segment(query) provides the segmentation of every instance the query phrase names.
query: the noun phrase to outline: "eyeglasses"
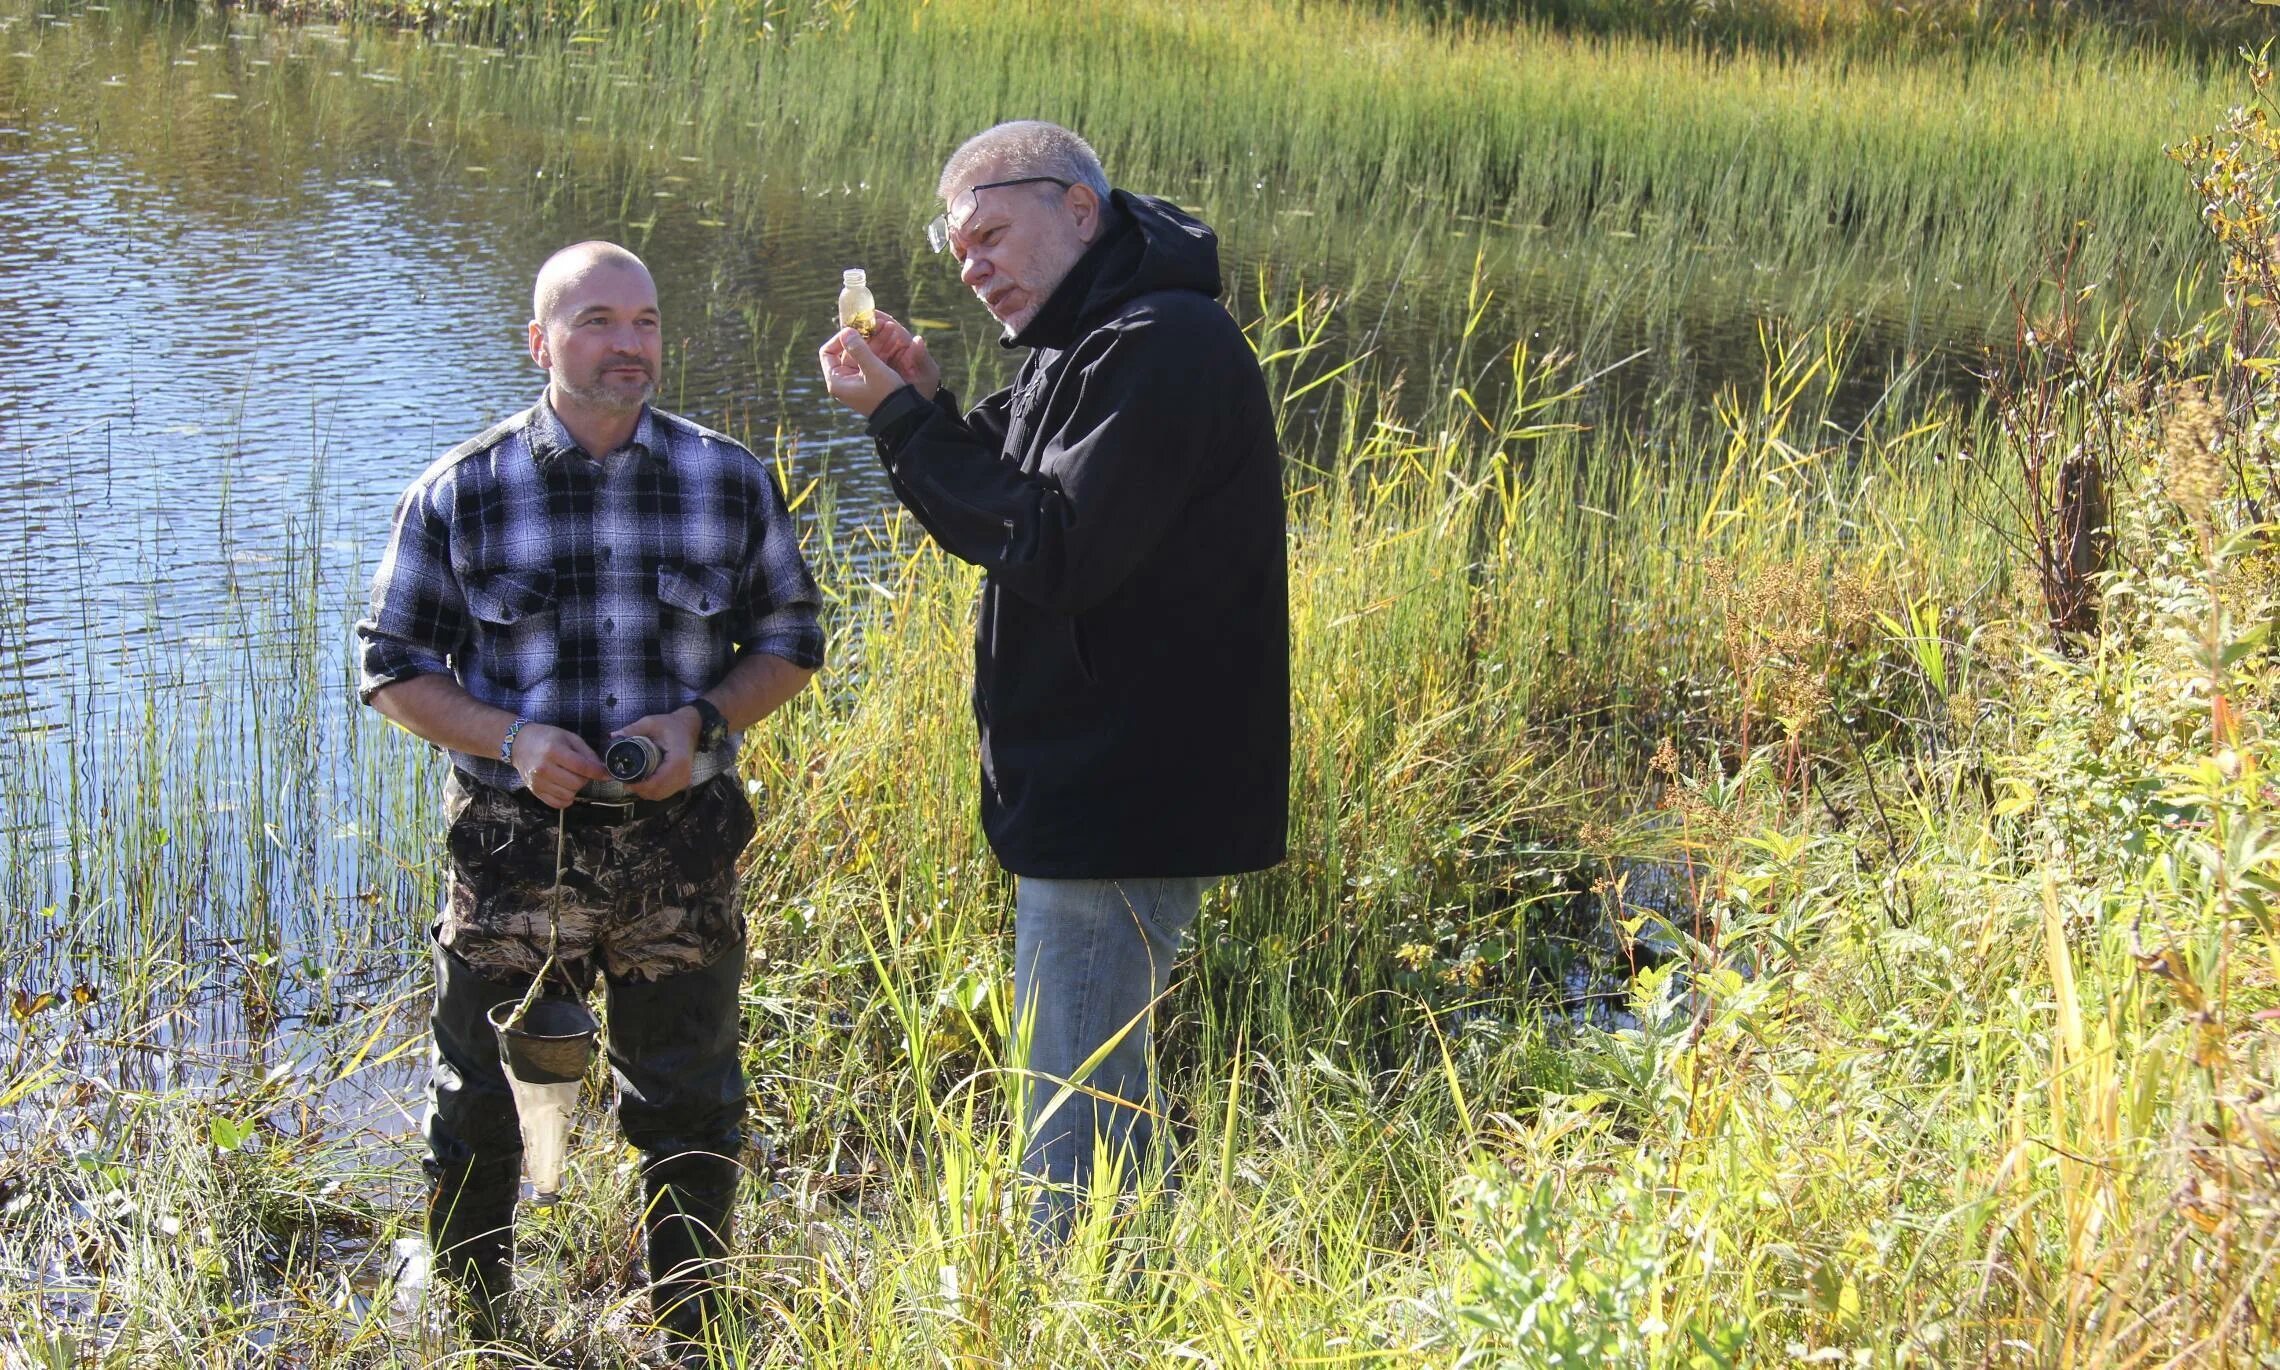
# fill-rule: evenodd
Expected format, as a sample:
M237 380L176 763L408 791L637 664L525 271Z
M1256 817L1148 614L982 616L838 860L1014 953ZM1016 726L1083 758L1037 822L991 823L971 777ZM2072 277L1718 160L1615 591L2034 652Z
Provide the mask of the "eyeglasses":
M951 248L951 233L964 224L974 211L978 194L982 190L1038 183L1052 183L1067 191L1074 183L1059 177L1038 175L1022 177L980 184L969 188L956 197L946 209L927 223L926 230L928 243L934 252L941 253Z

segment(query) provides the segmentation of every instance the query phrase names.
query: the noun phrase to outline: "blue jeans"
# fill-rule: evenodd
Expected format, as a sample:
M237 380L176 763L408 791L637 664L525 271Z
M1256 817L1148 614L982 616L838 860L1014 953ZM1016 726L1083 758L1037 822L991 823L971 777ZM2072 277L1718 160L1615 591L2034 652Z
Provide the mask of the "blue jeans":
M1126 1185L1144 1165L1169 1165L1168 1146L1158 1139L1163 1102L1155 1086L1150 1025L1153 1006L1168 986L1180 939L1195 918L1209 880L1201 878L1081 880L1020 877L1017 884L1015 973L1016 1065L1021 1066L1020 1035L1026 1028L1029 1043L1019 1109L1025 1125L1024 1171L1045 1184L1033 1214L1049 1235L1065 1235L1077 1198L1091 1186L1096 1152L1119 1156ZM1083 1064L1119 1033L1123 1034L1088 1073ZM1080 1087L1054 1102L1071 1080Z

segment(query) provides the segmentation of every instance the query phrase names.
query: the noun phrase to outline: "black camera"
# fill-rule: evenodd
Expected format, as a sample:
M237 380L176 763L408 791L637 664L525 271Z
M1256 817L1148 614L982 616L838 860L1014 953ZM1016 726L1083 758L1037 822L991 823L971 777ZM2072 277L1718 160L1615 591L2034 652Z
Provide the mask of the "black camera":
M613 778L624 784L638 784L654 774L663 761L663 750L656 742L646 736L628 735L613 740L604 751L603 760L605 767Z

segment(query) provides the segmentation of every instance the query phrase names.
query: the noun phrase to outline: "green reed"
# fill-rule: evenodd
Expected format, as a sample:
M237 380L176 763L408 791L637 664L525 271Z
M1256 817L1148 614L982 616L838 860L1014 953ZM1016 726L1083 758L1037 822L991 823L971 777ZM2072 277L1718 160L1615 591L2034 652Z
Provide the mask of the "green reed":
M1767 328L1750 381L1613 421L1594 369L1484 325L1503 278L1466 252L1428 365L1365 355L1366 307L1286 271L1243 280L1234 304L1267 364L1290 438L1295 753L1292 860L1214 891L1164 1014L1163 1057L1192 1127L1182 1196L1088 1219L1064 1257L1035 1260L1005 1207L1019 1149L1003 1114L1007 887L977 834L966 656L974 573L931 550L905 520L841 525L810 432L744 429L802 505L837 644L830 672L756 736L744 762L763 821L745 872L755 949L745 997L756 1146L736 1254L744 1363L1092 1365L1141 1360L1718 1364L1830 1355L1868 1364L2113 1362L2253 1343L2270 1231L2245 1218L2206 1235L2172 1201L2261 1203L2254 1173L2234 1171L2274 982L2223 957L2250 939L2242 890L2212 890L2193 827L2258 818L2254 781L2194 769L2210 681L2248 674L2153 489L2127 492L2140 590L2120 599L2111 652L2077 663L2024 652L2033 615L1991 511L2011 481L2001 430L1969 407L1836 404L1856 368L1843 328ZM343 646L359 586L332 572L319 475L280 569L238 588L234 647L199 684L93 716L74 703L0 785L0 813L58 819L57 846L10 842L0 866L8 988L62 992L0 1033L10 1140L0 1162L0 1347L33 1364L433 1363L463 1350L447 1328L385 1312L387 1242L411 1230L406 1104L423 1051L421 939L436 896L436 760L354 704ZM639 1304L630 1171L599 1107L586 1115L565 1207L523 1229L534 1357L631 1364ZM609 139L499 123L445 102L430 134L381 82L271 66L279 116L386 122L536 163L623 157L671 95L611 95L568 51L519 59L620 121ZM1559 946L1601 950L1632 1019L1601 1030L1555 1011ZM405 75L485 58L367 36L332 45ZM1631 886L1623 855L1666 857L1708 919ZM2218 1043L2179 1005L2185 984L2237 991ZM810 359L755 356L760 392L786 394ZM2176 936L2182 977L2148 978L2149 932ZM2179 623L2217 642L2214 668L2175 659ZM764 62L820 61L837 31L791 42Z
M2163 280L2194 245L2195 219L2171 194L2161 150L2224 100L2212 67L2099 39L1920 57L1722 55L1645 40L1573 38L1524 26L1444 29L1339 5L971 5L952 0L923 6L867 5L790 37L751 35L752 6L605 6L568 45L556 31L501 53L391 42L357 44L363 60L429 92L437 129L462 131L534 97L581 120L537 133L564 160L636 156L633 146L688 148L730 180L753 181L789 154L805 179L895 192L915 208L943 151L992 120L1028 114L1087 129L1125 184L1158 187L1232 221L1252 209L1310 209L1345 240L1372 234L1394 205L1578 232L1659 234L1746 248L1758 261L1807 262L1855 248L1957 281L2018 280L2079 222L2094 226L2085 262L2094 276L2156 255ZM1003 77L976 76L969 57L980 51ZM432 73L457 68L461 96Z
M2126 8L2053 6L2026 0L1931 0L1927 3L1902 3L1898 0L1729 0L1712 8L1670 0L1382 0L1370 7L1455 24L1531 21L1563 30L1623 34L1693 42L1723 50L1763 50L1786 53L1862 53L1993 49L2088 35L2161 50L2225 58L2270 36L2270 25L2251 12L2210 0L2153 0Z
M2063 1309L2066 1280L2099 1268L2063 1223L2106 1202L2093 1174L1997 1162L2013 1131L2068 1148L2146 1148L2168 1113L2103 1134L2093 1085L2044 1088L2054 1049L2091 1063L2105 1038L2054 1038L2034 997L2037 859L1974 789L1999 725L1922 695L1922 646L1883 629L1852 640L1838 586L1898 623L1927 602L1962 612L1954 652L2000 673L2010 560L1977 515L2000 470L1953 458L2001 444L1971 413L1922 431L1838 430L1825 421L1843 340L1768 333L1759 386L1717 396L1706 419L1652 431L1588 430L1570 369L1482 336L1456 338L1429 423L1403 418L1388 377L1309 353L1328 330L1319 299L1266 293L1247 314L1284 406L1320 399L1332 465L1293 464L1292 531L1295 757L1293 859L1214 893L1166 1010L1163 1057L1191 1124L1183 1195L1089 1218L1060 1258L1027 1255L1010 1209L1019 1146L1003 1115L1006 887L976 834L964 643L974 578L898 520L811 536L841 653L826 680L758 733L744 761L763 819L746 871L755 951L746 1000L759 1147L736 1254L744 1362L1119 1364L1132 1353L1271 1363L1348 1354L1358 1341L1396 1365L1584 1347L1651 1364L1683 1363L1691 1334L1763 1355L1792 1344L1985 1349ZM452 1352L449 1330L366 1304L387 1282L339 1283L409 1223L409 1184L385 1152L320 1136L343 1076L401 1090L420 1043L417 970L306 1032L317 1063L278 1077L215 1057L213 1078L73 1094L136 1036L68 1045L60 1009L18 1030L19 1094L49 1119L19 1153L51 1168L11 1171L10 1251L59 1256L86 1303L62 1313L10 1279L18 1341L101 1335L104 1361L254 1359L262 1327L319 1356L415 1365ZM616 1365L633 1355L632 1181L603 1114L588 1113L566 1207L523 1232L534 1348ZM1630 985L1636 1025L1602 1032L1548 1014L1536 970L1548 939L1580 936L1579 898L1621 928L1664 919L1690 979L1649 968ZM1822 718L1766 712L1759 748L1735 752L1753 705L1734 672L1733 609L1757 625L1812 624L1799 653L1836 692ZM379 793L354 810L407 872L429 861L433 764L419 748L359 721L356 763ZM1721 893L1715 930L1593 882L1621 849L1668 853ZM344 952L415 947L434 887L415 877L390 890ZM258 668L235 684L267 732L292 737L342 696L262 685ZM309 650L297 620L346 620L305 577L306 609L249 618L249 664ZM2080 952L2087 1002L2127 972L2128 937L2115 931ZM1998 1208L2012 1213L2014 1280L1987 1286L1972 1270ZM195 790L104 773L162 822ZM173 912L182 892L161 880L120 880L119 908ZM2181 1057L2153 1054L2144 1087L2188 1098ZM763 445L792 493L810 488L789 434ZM1491 409L1453 381L1503 366L1507 399ZM160 1015L189 982L146 972L141 1001ZM1865 737L1875 769L1848 770L1836 726ZM2138 998L2113 1031L2170 1031ZM2157 1304L2167 1286L2137 1265L2131 1288ZM2154 1238L2118 1228L2117 1263ZM1950 733L1937 753L1910 741L1922 726ZM1668 467L1619 459L1650 442Z
M1268 285L1243 308L1287 414L1315 405L1324 458L1293 462L1294 717L1299 726L1292 861L1216 893L1166 1018L1163 1053L1196 1122L1194 1200L1148 1210L1137 1246L1098 1227L1057 1270L1027 1263L997 1209L1017 1156L1002 1116L1004 882L977 836L965 659L973 573L935 553L900 518L841 532L828 507L804 505L839 653L824 681L762 730L745 762L764 823L748 868L756 956L747 1003L763 1165L741 1247L772 1356L1084 1360L1110 1307L1038 1324L1032 1314L1114 1277L1143 1292L1113 1307L1161 1342L1327 1354L1363 1320L1418 1348L1446 1332L1411 1305L1438 1285L1451 1189L1491 1117L1566 1088L1569 1072L1531 1008L1541 938L1577 935L1563 879L1590 859L1565 834L1637 779L1661 718L1693 718L1720 662L1703 626L1702 557L1781 563L1848 541L1945 549L1925 583L1970 573L1980 536L1954 513L1956 468L1919 467L1907 446L1815 427L1830 392L1827 339L1769 339L1765 386L1730 398L1723 428L1591 432L1578 425L1580 375L1477 335L1454 339L1426 427L1404 420L1393 377L1325 353L1333 305ZM233 657L201 700L147 705L132 748L94 752L70 828L81 868L77 922L99 947L59 957L39 949L40 919L10 920L5 951L32 984L93 986L99 1003L41 1010L13 1029L24 1102L47 1117L24 1141L11 1249L61 1261L80 1304L9 1306L34 1329L103 1328L115 1356L247 1356L253 1325L282 1316L303 1345L420 1360L450 1340L323 1294L405 1228L409 1196L389 1152L336 1120L408 1091L420 1044L418 944L434 898L432 758L352 706L338 662L355 588L324 574L319 496L288 572L245 590ZM592 1330L595 1299L613 1304L631 1208L603 1118L585 1132L572 1212L531 1232L542 1335L609 1359L625 1342ZM825 502L789 433L760 439L788 492ZM178 1074L144 1082L130 1067L154 1047L179 1056ZM1662 448L1676 481L1620 457L1635 442ZM1499 408L1469 398L1490 365L1507 373ZM371 969L363 983L329 985L323 965ZM90 1149L76 1130L95 1117L106 1141ZM129 1184L164 1157L164 1184ZM306 764L313 737L337 765Z
M1575 37L1522 25L1448 29L1341 5L1143 7L868 3L819 25L782 21L758 35L759 8L718 3L590 7L582 30L547 28L503 46L429 41L401 30L284 28L259 19L168 25L124 72L110 51L89 53L120 86L82 90L64 78L83 33L152 28L147 16L83 14L70 30L12 29L52 58L10 76L98 106L107 122L157 121L151 141L187 152L263 139L281 193L293 193L331 145L305 133L381 139L434 160L436 175L630 238L732 242L818 198L848 205L850 247L910 254L941 156L977 127L1022 113L1065 119L1089 131L1120 182L1196 204L1248 255L1317 263L1318 283L1444 307L1477 238L1493 242L1506 301L1550 299L1567 319L1517 309L1505 326L1576 345L1596 331L1640 336L1640 319L1765 308L1806 320L1840 310L1931 339L2007 324L2005 290L2037 281L2055 247L2080 234L2078 275L2158 316L2199 228L2170 190L2162 149L2225 101L2211 64L2096 36L1913 56L1724 54L1640 39ZM946 278L909 304L936 313L958 292ZM975 51L1019 84L973 78ZM1590 288L1543 291L1589 272Z

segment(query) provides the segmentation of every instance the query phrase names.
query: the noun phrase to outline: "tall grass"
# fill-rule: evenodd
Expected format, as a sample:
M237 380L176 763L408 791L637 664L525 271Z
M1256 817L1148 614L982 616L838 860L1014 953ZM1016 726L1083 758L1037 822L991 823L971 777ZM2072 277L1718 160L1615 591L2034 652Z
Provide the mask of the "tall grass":
M304 63L272 67L265 80L309 88L318 106L368 97L371 82L401 83L399 102L425 139L488 143L503 114L520 130L521 159L554 170L689 174L692 164L746 204L829 187L867 192L907 229L918 221L940 158L964 136L1003 117L1053 117L1089 133L1121 181L1198 203L1226 227L1307 210L1321 240L1355 257L1394 254L1419 216L1462 215L1564 233L1656 235L1745 251L1757 266L1790 270L1849 258L1865 274L1904 272L1972 291L2034 277L2051 246L2087 224L2081 267L2091 280L2142 271L2149 296L2166 289L2193 249L2198 224L2172 193L2161 151L2224 102L2220 74L2204 62L2086 35L2063 43L1917 56L1720 54L1646 39L1575 37L1524 25L1449 28L1335 3L1144 5L1108 0L1075 4L865 4L804 24L761 6L714 0L701 4L586 7L577 28L484 49L361 34L337 51L365 81L337 82ZM631 222L651 203L642 182L622 178ZM476 7L461 29L479 36L505 12Z
M1355 368L1328 380L1341 467L1296 473L1292 546L1298 755L1293 860L1217 892L1179 975L1163 1050L1189 1125L1183 1193L1087 1221L1061 1257L1026 1254L1010 1192L1019 1146L1002 1109L1005 886L975 834L963 643L974 577L895 522L814 544L846 654L832 680L763 730L745 761L765 815L746 875L757 950L746 997L758 1137L737 1252L743 1362L1111 1364L1164 1358L1728 1364L1825 1353L1867 1362L2092 1363L2268 1343L2255 1093L2270 952L2226 902L2265 877L2255 739L2232 734L2232 761L2203 760L2211 693L2262 698L2157 487L2129 490L2138 592L2110 596L2108 650L2079 662L2025 651L2035 613L1973 502L1990 475L1957 451L2001 452L1993 429L1853 435L1813 421L1840 349L1828 338L1772 338L1760 388L1723 397L1716 427L1658 435L1687 478L1666 483L1616 456L1624 435L1574 431L1561 370L1499 346L1515 400L1477 416L1454 391L1429 429L1387 420L1384 383ZM25 1358L70 1339L108 1364L285 1354L413 1365L451 1352L449 1328L367 1304L387 1282L342 1285L341 1246L385 1250L405 1219L403 1183L320 1134L329 1080L414 1049L419 1024L376 1007L347 1015L319 1072L119 1087L104 1062L138 1039L68 1041L73 1009L44 1010L16 1027L12 1170L5 1309ZM630 1176L600 1114L588 1114L567 1207L524 1228L532 1354L627 1364L639 1342ZM1586 936L1597 910L1632 1012L1598 1029L1553 1012L1533 974L1545 938ZM1256 326L1263 355L1305 348L1316 307L1284 300ZM433 782L429 761L399 739L373 750L406 790ZM177 892L156 880L120 886L120 912L167 918ZM424 885L367 934L417 945ZM1666 859L1681 895L1650 898L1628 856ZM415 803L387 821L414 866L427 829ZM2161 650L2165 625L2197 623L2214 654ZM294 696L259 731L295 725L312 705ZM1308 372L1274 364L1286 405Z
M1523 27L1442 31L1337 5L984 5L945 0L918 8L864 4L838 27L797 42L755 42L738 32L732 3L598 16L593 46L536 45L476 79L477 109L501 108L490 81L534 87L605 126L696 145L708 159L749 160L753 144L797 140L812 170L921 195L943 149L1002 117L1047 116L1088 131L1126 184L1162 187L1226 216L1260 194L1354 224L1393 201L1564 229L1671 232L1692 241L1747 244L1760 260L1816 257L1855 246L1960 280L2018 278L2078 221L2093 223L2091 274L2156 257L2155 280L2173 276L2198 227L2169 190L2161 148L2222 99L2207 67L2086 40L1971 59L1724 57L1643 40L1571 38ZM448 60L445 49L418 49L407 60Z
M2018 436L1974 409L1837 411L1851 365L1841 329L1766 329L1754 378L1663 417L1599 423L1588 368L1462 324L1407 372L1341 349L1337 303L1271 278L1241 302L1292 444L1293 859L1215 891L1180 970L1161 1041L1188 1158L1181 1193L1091 1214L1058 1257L1024 1250L1004 1089L1006 886L977 834L964 644L975 577L898 520L843 526L801 433L751 434L800 504L841 650L826 680L759 731L743 761L763 818L744 873L755 944L744 996L755 1137L735 1259L744 1313L730 1363L1111 1365L1137 1362L1655 1365L2256 1363L2276 1346L2272 1024L2280 993L2267 739L2274 562L2225 473L2258 461L2253 361L2218 419L2143 385L2085 397L2066 442L2108 434L2121 537L2100 640L2058 653L2002 524ZM434 897L434 758L355 709L339 656L350 605L326 568L319 488L285 576L244 589L233 661L201 699L154 694L130 736L95 737L76 713L0 781L0 815L60 816L54 840L5 847L0 953L18 1009L0 1029L0 1347L27 1364L433 1363L466 1350L430 1308L390 1311L390 1243L410 1229L402 1120L363 1128L356 1110L406 1090L421 1047L419 945ZM587 1113L564 1206L523 1226L527 1360L630 1365L641 1345L632 1172L598 1107ZM1569 1013L1561 959L1594 960L1622 1015ZM2239 261L2235 313L2272 308ZM1463 299L1474 321L1497 281L1478 276Z
M1932 0L1928 3L1902 3L1898 0L1718 0L1710 5L1667 0L1383 0L1376 8L1458 23L1532 21L1563 29L1691 41L1726 49L1751 48L1787 52L1848 52L1931 51L2026 45L2086 35L2186 54L2226 57L2271 35L2271 24L2252 11L2208 0L2158 0L2125 6L2009 0Z
M1677 481L1618 458L1630 435L1581 432L1563 368L1479 338L1457 340L1451 377L1503 366L1512 399L1484 413L1450 383L1425 431L1394 418L1390 380L1320 362L1321 300L1267 297L1253 331L1284 407L1326 397L1335 467L1294 472L1294 859L1215 894L1168 1012L1163 1052L1193 1121L1187 1197L1087 1229L1066 1261L1037 1265L1001 1206L1019 1151L1001 1112L1005 885L976 834L963 644L974 578L894 520L850 535L805 506L844 655L829 680L766 728L746 763L764 818L747 873L757 954L747 1000L760 1139L741 1250L756 1361L1104 1363L1129 1344L1248 1360L1334 1355L1360 1335L1396 1356L1446 1357L1459 1342L1447 1306L1460 1175L1503 1132L1576 1084L1563 1028L1539 1020L1541 939L1584 935L1574 900L1598 858L1574 837L1589 813L1628 811L1651 743L1718 691L1705 558L1756 568L1851 546L1899 566L1908 548L1944 548L1911 588L1960 596L1983 540L1956 512L1964 477L1951 466L1914 471L1908 447L1815 426L1834 372L1830 339L1769 339L1764 387L1727 397L1723 430L1663 432ZM261 822L209 831L202 864L243 872L238 963L211 983L246 1002L243 1025L221 1035L286 1073L232 1070L227 1047L161 1087L118 1087L111 1062L146 1048L148 1031L85 1035L107 1017L62 1005L15 1025L24 1119L10 1247L21 1266L69 1270L66 1295L25 1282L7 1312L41 1336L94 1337L108 1359L260 1355L257 1326L283 1325L280 1344L417 1361L451 1345L449 1331L369 1305L407 1208L369 1142L326 1137L338 1081L415 1062L417 973L411 966L279 1039L255 1002L293 1008L310 994L291 905L371 896L379 906L328 958L416 948L432 895L423 751L357 732L355 836L318 843L318 868L371 847L353 890L296 877L286 814L326 812L327 781L292 770L292 744L341 699L252 670L238 688L244 723L192 716L184 727L245 738L247 772L277 776ZM200 988L155 971L119 989L120 968L187 963L163 930L208 916L195 892L136 858L178 811L208 802L186 773L106 772L88 803L134 818L109 829L89 809L82 844L109 943L83 974L154 1023ZM569 1212L530 1227L526 1249L538 1342L612 1362L631 1346L631 1184L594 1116ZM248 662L324 659L306 624L346 621L307 574L278 612L247 619ZM164 1156L164 1184L136 1188L132 1175ZM217 1299L260 1316L213 1317Z

